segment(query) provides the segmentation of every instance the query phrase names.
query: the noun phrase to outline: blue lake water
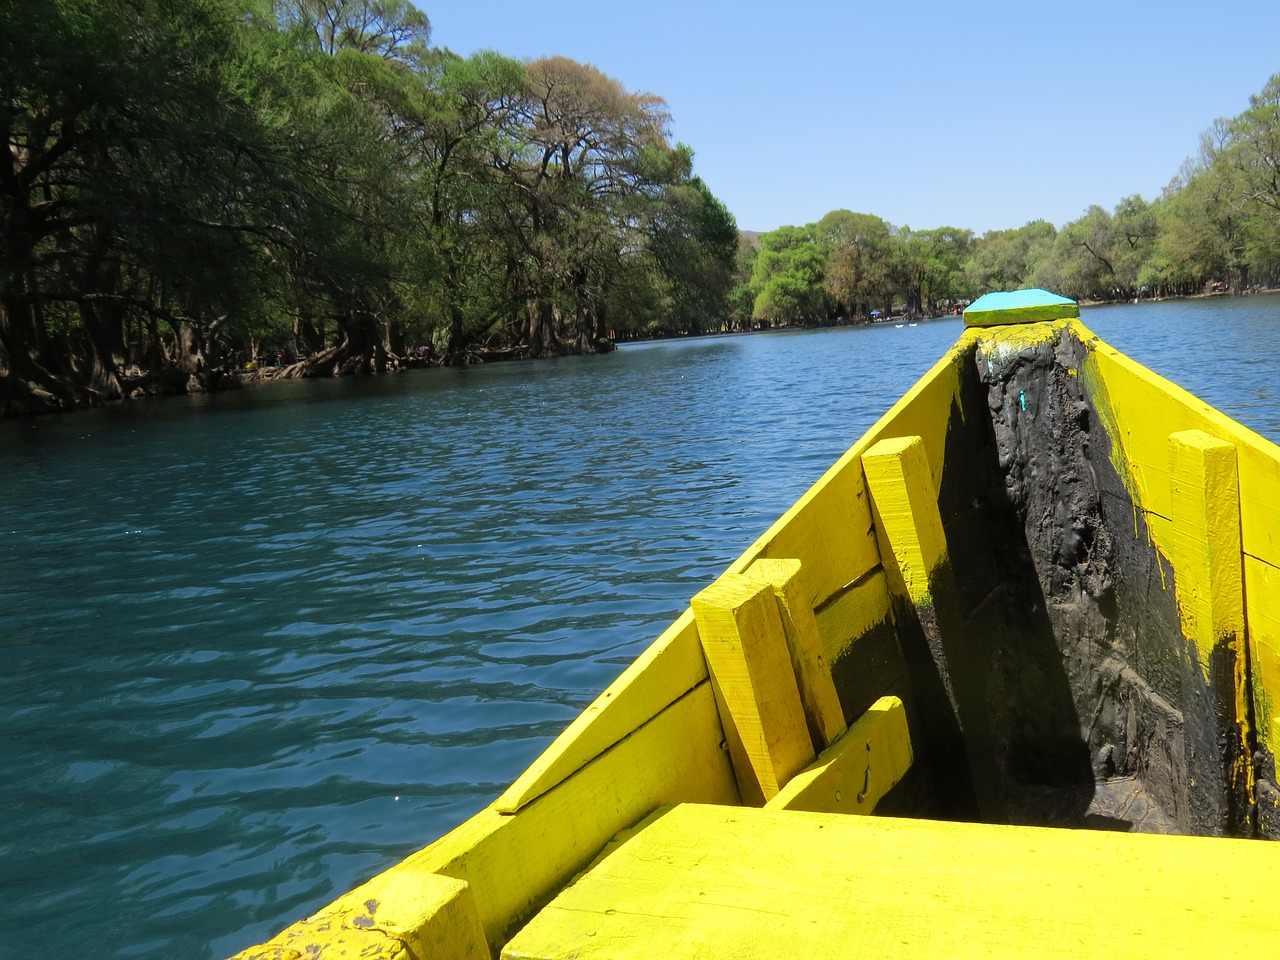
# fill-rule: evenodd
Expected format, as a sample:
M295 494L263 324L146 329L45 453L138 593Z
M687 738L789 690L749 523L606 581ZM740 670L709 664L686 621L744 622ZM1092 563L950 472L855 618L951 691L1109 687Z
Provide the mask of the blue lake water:
M0 956L222 957L262 939L439 835L485 805L710 581L941 355L962 330L958 318L900 327L824 329L628 346L609 356L405 373L376 380L293 383L0 424L0 712ZM1083 321L1111 343L1275 441L1280 439L1280 296L1090 308Z

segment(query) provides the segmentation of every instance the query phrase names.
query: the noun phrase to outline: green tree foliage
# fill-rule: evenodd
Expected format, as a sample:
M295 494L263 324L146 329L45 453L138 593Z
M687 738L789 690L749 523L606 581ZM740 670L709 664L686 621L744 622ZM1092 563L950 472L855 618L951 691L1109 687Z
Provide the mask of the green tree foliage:
M936 316L953 301L964 297L968 290L964 277L965 263L974 243L972 231L948 227L941 227L933 230L915 232L906 227L898 233L894 247L894 262L892 268L908 314Z
M815 224L802 227L786 227L761 235L759 252L752 266L751 288L754 293L752 319L759 321L788 323L824 318L832 306L832 301L825 289L825 268L831 244L819 236Z
M501 210L501 195L489 161L499 152L499 144L514 136L507 121L524 88L524 70L519 63L487 51L467 59L445 52L439 55L421 117L412 124L420 191L420 234L431 255L426 258L435 268L419 287L424 328L418 338L441 350L448 363L463 362L471 344L488 334L496 323L513 311L514 293L511 280L516 259Z
M1251 209L1270 222L1280 221L1280 73L1272 77L1260 93L1250 98L1250 108L1227 125L1228 135L1218 158L1228 163L1239 173L1245 198Z
M606 349L609 330L647 325L646 304L676 330L700 330L723 315L737 234L732 217L693 173L691 150L667 144L667 106L653 95L630 93L594 68L557 57L522 64L489 52L465 58L431 46L428 17L404 0L35 0L0 6L0 131L7 147L0 172L0 409L7 413L62 407L149 391L211 388L260 350L306 354L286 375L375 372L428 358L460 363L478 358Z
M1041 219L1018 228L988 232L977 242L966 267L966 274L970 291L1009 290L1041 285L1035 281L1035 273L1038 266L1046 260L1057 235L1056 227Z
M753 313L755 294L752 289L751 284L755 262L759 255L760 247L757 235L743 231L739 236L734 256L730 286L726 299L727 314L726 323L728 329L742 331L750 329Z
M420 66L429 55L430 24L425 14L403 0L277 0L277 14L282 24L297 28L303 43L332 56L343 50L352 50L394 60L412 67Z
M1100 300L1114 299L1124 294L1116 268L1117 245L1112 215L1100 206L1092 205L1083 217L1066 225L1055 240L1048 263L1041 265L1040 271L1052 284L1054 289L1074 298Z
M636 300L628 292L616 297L608 312L617 327L667 333L699 333L718 328L724 320L727 295L733 280L740 239L735 219L698 176L687 176L663 190L658 202L651 203L643 251L637 249L621 259L635 267L643 267L652 279L648 285L660 298L640 313L635 309Z
M715 268L730 257L732 217L692 174L692 151L667 143L668 117L665 102L649 94L633 94L593 67L557 56L526 63L524 87L503 114L504 131L491 158L512 249L512 280L524 309L523 324L513 317L510 327L523 327L523 348L534 356L607 347L609 330L634 328L640 320L622 303L664 310L661 323L688 330L702 325L708 306L718 312L728 283L728 268Z
M33 0L38 9L0 8L0 132L9 148L0 167L0 220L4 239L0 278L0 370L5 378L3 409L25 409L73 403L84 397L120 397L123 367L156 360L156 324L165 323L175 332L175 361L182 372L194 372L203 352L201 332L213 331L247 306L262 281L256 249L276 231L255 216L275 186L263 179L263 165L274 166L274 146L244 99L244 87L224 64L242 57L243 22L218 0Z
M975 242L970 231L947 227L924 231L895 228L874 216L839 209L826 215L820 222L802 227L787 226L760 236L757 254L739 259L738 289L751 293L752 317L757 323L819 323L870 318L873 310L889 316L900 309L913 316L938 315L972 290L965 273Z
M1227 254L1226 277L1237 292L1258 281L1273 282L1277 275L1277 258L1280 240L1280 78L1280 74L1272 77L1260 94L1250 97L1250 108L1234 119L1219 122L1206 139L1203 176L1211 178L1219 193L1216 225Z
M694 172L692 149L669 141L667 106L655 95L632 92L594 67L558 56L520 63L489 51L464 58L432 45L429 19L406 0L33 0L0 6L0 131L7 148L0 162L0 413L68 407L147 392L214 388L260 351L304 355L281 376L379 372L399 365L606 350L619 337L870 319L873 313L931 315L990 290L1039 285L1083 299L1128 299L1280 282L1280 76L1273 77L1240 116L1214 122L1199 150L1154 202L1127 196L1112 211L1095 205L1059 230L1041 220L976 238L964 228L898 228L871 214L836 209L816 223L740 236L732 215Z
M825 285L828 295L838 304L844 317L869 319L874 308L890 313L895 291L892 274L893 238L890 226L877 216L840 210L827 214L818 224L818 229L831 245L825 272Z

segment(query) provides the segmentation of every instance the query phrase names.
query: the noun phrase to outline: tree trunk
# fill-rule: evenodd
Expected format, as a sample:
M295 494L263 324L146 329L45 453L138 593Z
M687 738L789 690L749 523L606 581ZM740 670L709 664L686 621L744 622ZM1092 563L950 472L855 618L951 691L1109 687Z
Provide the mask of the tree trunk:
M444 355L444 362L449 365L459 365L464 362L467 345L464 338L464 319L461 310L456 302L450 298L446 345Z
M526 339L530 357L538 357L537 347L541 339L540 325L542 316L539 307L539 301L530 299L527 303L528 326Z
M1230 292L1235 295L1240 295L1249 288L1249 267L1247 263L1238 261L1231 273L1231 279Z
M324 347L322 331L318 329L312 316L305 313L295 315L293 326L295 340L300 347L306 350L308 354L315 354L321 352Z
M534 359L553 355L558 341L555 334L556 310L548 298L540 297L529 304L529 356Z
M144 367L152 373L160 371L164 366L164 355L157 323L154 317L148 317L147 326L147 337L144 356Z
M82 299L79 304L79 313L87 336L91 354L90 391L100 399L114 400L123 397L124 391L120 371L125 359L126 351L123 334L123 312L118 303L104 300L91 301Z
M394 358L404 358L407 354L406 337L403 324L397 319L391 319L386 321L384 325L385 335L382 343L385 355Z
M175 366L179 372L186 375L185 388L189 392L201 393L207 389L206 373L208 366L199 329L192 322L182 321L177 325L177 341L173 360Z
M0 388L0 416L9 417L17 415L72 408L82 401L82 395L72 384L48 371L32 353L24 334L28 325L26 314L31 311L31 305L25 297L12 293L0 295L0 370L5 376Z
M386 356L371 317L349 314L338 318L339 341L336 345L311 356L284 369L278 376L282 379L306 378L352 374L372 375L377 365L379 373L385 369Z

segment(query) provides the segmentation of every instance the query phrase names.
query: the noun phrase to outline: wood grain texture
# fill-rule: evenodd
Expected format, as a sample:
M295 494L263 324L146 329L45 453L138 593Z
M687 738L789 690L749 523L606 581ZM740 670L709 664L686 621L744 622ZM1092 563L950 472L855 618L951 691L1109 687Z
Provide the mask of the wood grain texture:
M1143 508L1164 517L1173 517L1167 438L1172 431L1197 430L1237 446L1242 546L1246 553L1280 567L1280 511L1274 508L1280 501L1280 448L1231 419L1203 401L1110 347L1075 321L1072 330L1089 349L1081 374L1114 444L1113 459L1132 492L1138 492ZM1157 543L1166 554L1168 545Z
M887 578L882 570L877 570L833 595L815 614L828 663L834 663L860 639L875 627L891 619L892 613Z
M881 440L863 454L863 466L872 497L881 553L895 586L916 605L931 604L930 577L947 560L946 542L931 474L930 462L923 439L915 435Z
M811 765L791 779L783 789L766 804L766 808L829 813L870 814L883 796L905 775L913 760L913 756L904 706L899 698L891 696L881 698Z
M1280 569L1246 555L1244 565L1250 668L1257 732L1260 744L1270 750L1273 756L1280 755Z
M747 578L769 585L775 596L812 743L817 750L825 749L846 731L846 722L814 612L808 599L811 595L806 585L804 571L799 560L765 558L755 562L746 572Z
M1238 489L1235 445L1195 429L1169 434L1170 491L1172 528L1171 549L1176 578L1177 600L1184 636L1196 642L1206 674L1213 649L1226 639L1234 646L1236 638L1244 636L1243 581Z
M793 775L814 759L815 751L808 727L773 586L735 574L726 574L694 597L691 604L709 668L727 712L725 726L733 725L741 741L749 768L737 770L739 780L753 779L765 801L771 798Z
M1166 960L1170 957L1271 956L1280 937L1280 846L1255 841L1146 835L683 805L658 814L565 891L504 948L505 960L545 958L807 958L930 960L959 957Z
M735 804L741 801L723 744L722 733L710 683L704 681L606 752L513 815L500 813L491 805L443 837L330 904L311 918L289 927L267 943L245 950L236 960L271 960L302 957L384 957L388 960L465 956L466 936L407 954L394 943L437 942L432 932L439 910L454 909L438 898L442 880L466 882L478 920L485 954L497 952L506 937L601 851L612 836L638 822L662 804L688 801ZM344 922L367 915L367 901L394 889L399 903L416 899L422 907L416 919L401 911L394 941L376 927Z
M1078 371L1112 443L1112 460L1135 501L1147 515L1148 528L1158 550L1174 564L1176 580L1182 582L1176 563L1174 484L1167 440L1169 434L1195 430L1235 445L1241 549L1244 555L1245 607L1253 710L1259 741L1275 755L1280 746L1274 733L1280 692L1280 540L1280 448L1194 396L1115 350L1078 322L1070 320L1072 332L1089 350Z

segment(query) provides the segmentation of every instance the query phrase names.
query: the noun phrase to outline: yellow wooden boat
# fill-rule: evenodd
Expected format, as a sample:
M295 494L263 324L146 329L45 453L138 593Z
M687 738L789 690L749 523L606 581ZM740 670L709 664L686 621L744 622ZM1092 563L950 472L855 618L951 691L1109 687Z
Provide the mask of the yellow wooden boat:
M1280 743L1280 449L1112 349L1081 325L1075 303L1042 290L984 296L965 312L966 330L952 349L602 694L498 800L464 824L270 941L238 955L248 958L854 957L1267 956L1280 949L1280 844L1280 803L1274 758Z

